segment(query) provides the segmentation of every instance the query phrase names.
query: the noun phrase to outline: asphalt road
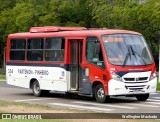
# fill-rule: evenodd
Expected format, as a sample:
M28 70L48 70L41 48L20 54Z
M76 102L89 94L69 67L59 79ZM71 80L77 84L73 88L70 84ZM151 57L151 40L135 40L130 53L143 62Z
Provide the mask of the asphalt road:
M78 95L72 96L67 96L63 94L61 94L49 93L51 94L45 97L37 97L33 96L32 92L33 91L29 89L25 89L8 85L7 86L6 82L0 82L0 99L3 100L18 102L22 102L27 103L44 105L47 106L60 109L65 109L63 108L72 109L85 110L97 112L106 113L160 113L160 93L151 94L149 99L148 100L144 102L140 102L135 99L137 98L127 97L117 97L111 98L110 102L104 104L98 103L94 100L90 98L77 96Z

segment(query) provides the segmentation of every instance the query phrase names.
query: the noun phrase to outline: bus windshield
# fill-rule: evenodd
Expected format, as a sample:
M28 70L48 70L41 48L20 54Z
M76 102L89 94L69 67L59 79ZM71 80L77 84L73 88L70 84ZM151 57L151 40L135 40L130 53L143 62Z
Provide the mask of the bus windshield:
M153 62L153 61L150 50L149 49L144 38L140 35L126 34L114 34L112 35L103 35L102 38L103 42L107 55L108 59L111 64L125 66L146 65L154 63Z

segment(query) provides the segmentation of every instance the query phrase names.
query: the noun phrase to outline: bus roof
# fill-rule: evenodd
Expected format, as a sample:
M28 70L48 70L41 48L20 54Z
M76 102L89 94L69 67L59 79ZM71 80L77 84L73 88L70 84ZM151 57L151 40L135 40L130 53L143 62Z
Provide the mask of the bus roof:
M140 33L132 31L124 30L111 29L103 28L93 28L77 27L60 27L50 26L46 26L44 27L32 27L30 30L30 32L26 32L10 34L9 37L10 38L23 38L32 37L30 38L35 37L54 37L52 36L59 37L77 37L94 36L100 36L106 34L123 34L121 33L128 34L136 34L141 35Z

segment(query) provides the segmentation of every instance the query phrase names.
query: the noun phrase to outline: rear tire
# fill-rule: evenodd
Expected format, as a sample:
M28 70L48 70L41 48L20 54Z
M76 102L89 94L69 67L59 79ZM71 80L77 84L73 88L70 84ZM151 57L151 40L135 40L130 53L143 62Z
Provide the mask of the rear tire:
M102 84L98 84L95 89L95 90L94 94L97 102L102 103L106 102L107 97L106 97L103 85Z
M137 95L136 97L138 101L145 101L149 98L149 94L139 94L141 95Z
M32 85L32 89L34 96L39 97L44 96L49 94L49 91L47 90L41 90L40 87L39 82L36 80L35 80Z

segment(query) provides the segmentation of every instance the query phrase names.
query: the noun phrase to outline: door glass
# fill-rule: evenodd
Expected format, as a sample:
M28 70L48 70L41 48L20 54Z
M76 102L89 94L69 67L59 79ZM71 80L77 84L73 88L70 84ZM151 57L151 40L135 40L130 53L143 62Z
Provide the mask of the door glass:
M71 57L71 64L76 64L77 62L76 61L76 57L77 49L76 51L77 43L76 41L71 41L71 48L70 52L71 56L70 59Z
M78 65L79 71L79 88L82 88L82 78L83 80L82 75L82 64L81 66L82 62L82 51L83 45L82 41L79 41L79 67Z
M78 88L78 71L77 56L78 55L77 48L77 44L78 44L76 40L70 40L70 59L71 67L70 65L71 79L71 89L73 90L77 90Z

